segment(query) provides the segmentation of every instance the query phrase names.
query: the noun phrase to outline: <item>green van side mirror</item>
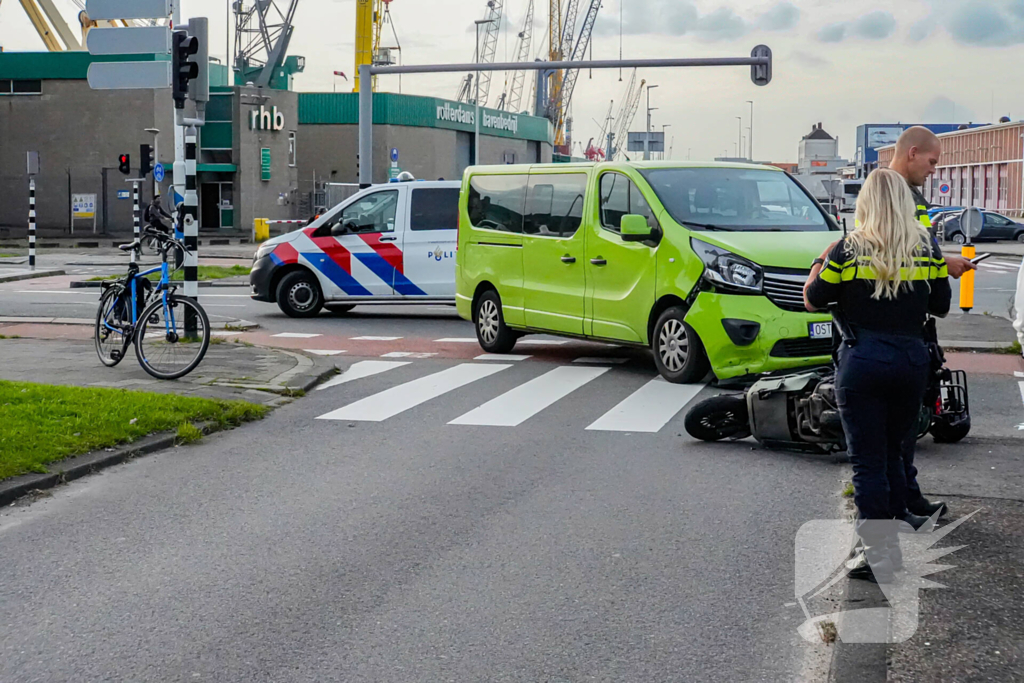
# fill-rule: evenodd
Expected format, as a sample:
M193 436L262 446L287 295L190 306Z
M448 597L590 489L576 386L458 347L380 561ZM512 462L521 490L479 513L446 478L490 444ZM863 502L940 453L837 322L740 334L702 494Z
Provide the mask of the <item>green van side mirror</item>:
M653 236L653 232L645 217L640 215L630 214L622 217L620 225L620 232L622 240L626 242L642 242L651 240Z

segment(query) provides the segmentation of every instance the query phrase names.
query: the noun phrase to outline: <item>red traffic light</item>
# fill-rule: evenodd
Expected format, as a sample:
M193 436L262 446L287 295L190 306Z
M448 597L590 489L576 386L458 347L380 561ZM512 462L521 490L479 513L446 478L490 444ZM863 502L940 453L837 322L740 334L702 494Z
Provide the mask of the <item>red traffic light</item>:
M131 174L130 155L128 154L122 154L118 157L119 165L119 170L122 174L129 175Z

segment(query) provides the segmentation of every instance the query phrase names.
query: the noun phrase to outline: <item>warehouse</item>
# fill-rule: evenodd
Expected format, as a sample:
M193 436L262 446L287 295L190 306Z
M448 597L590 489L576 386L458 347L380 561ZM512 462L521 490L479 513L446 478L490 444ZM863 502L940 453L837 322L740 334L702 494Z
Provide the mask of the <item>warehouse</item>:
M978 207L998 212L1009 217L1024 217L1024 185L1021 180L1024 163L1024 121L1005 121L997 124L945 133L938 136L942 144L942 151L937 172L923 190L925 197L934 204L944 206ZM888 167L895 153L895 145L878 149L879 166Z
M45 53L0 53L0 235L16 236L25 230L28 213L27 152L39 152L41 163L37 181L38 224L44 235L130 233L132 222L131 186L117 169L119 154L131 154L133 170L138 168L139 145L155 141L148 129L160 129L158 159L168 170L162 194L169 192L174 158L172 102L169 90L91 91L86 80L89 64L102 59L81 51ZM358 175L358 98L355 94L299 93L290 88L292 76L303 68L296 57L285 60L284 87L260 89L228 84L228 69L211 63L211 94L206 125L200 131L197 167L201 232L249 233L256 218L286 219L309 218L326 183L354 183ZM457 178L473 160L474 108L465 104L426 97L379 93L374 95L374 182L385 182L398 170L408 170L419 178ZM482 109L480 154L482 163L516 163L551 160L553 131L547 119ZM93 210L77 216L72 211L82 197L94 198ZM151 180L143 190L144 202L152 195Z

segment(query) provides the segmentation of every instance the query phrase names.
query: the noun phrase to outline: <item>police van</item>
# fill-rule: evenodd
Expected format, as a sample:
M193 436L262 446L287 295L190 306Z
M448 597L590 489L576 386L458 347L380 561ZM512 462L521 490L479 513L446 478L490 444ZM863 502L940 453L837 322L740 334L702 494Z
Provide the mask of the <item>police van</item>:
M259 246L250 275L251 297L256 301L275 302L286 315L299 318L316 316L323 308L342 314L361 304L455 303L455 262L461 181L418 181L373 186L349 198L302 229L271 239Z

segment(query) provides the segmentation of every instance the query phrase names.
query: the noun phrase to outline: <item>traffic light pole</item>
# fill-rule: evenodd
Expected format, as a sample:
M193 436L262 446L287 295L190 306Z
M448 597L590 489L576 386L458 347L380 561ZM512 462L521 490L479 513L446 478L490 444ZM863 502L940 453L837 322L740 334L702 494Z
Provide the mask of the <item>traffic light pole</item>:
M191 124L185 131L185 158L184 167L185 171L184 218L184 244L186 251L184 266L184 295L198 301L198 226L197 161L197 128ZM197 330L197 322L193 309L188 309L185 322L186 337L195 337Z
M140 180L133 180L133 227L134 241L140 241L140 199L139 195L140 185ZM133 264L136 260L136 251L132 250L130 254L131 261Z
M365 64L359 66L359 153L360 157L359 178L360 188L369 187L373 181L373 97L371 85L373 76L399 74L464 73L476 71L513 71L522 70L543 72L577 69L650 68L685 67L750 66L752 82L759 86L767 85L772 79L772 52L767 46L757 45L749 57L735 58L698 58L576 61L473 64L418 65L376 66ZM475 163L480 164L481 160L476 158Z
M35 270L36 262L36 191L35 178L30 176L29 191L29 218L28 229L29 251L29 262L30 270Z

